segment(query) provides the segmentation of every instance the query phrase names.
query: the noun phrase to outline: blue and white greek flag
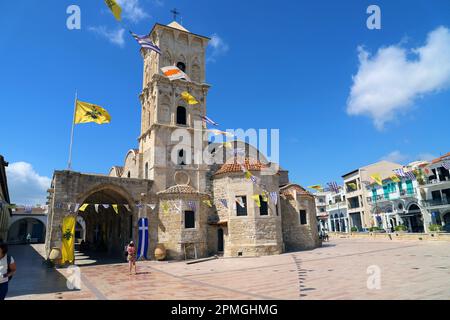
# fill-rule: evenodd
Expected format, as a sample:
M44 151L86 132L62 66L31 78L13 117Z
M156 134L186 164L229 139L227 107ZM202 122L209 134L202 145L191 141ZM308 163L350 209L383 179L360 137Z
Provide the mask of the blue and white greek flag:
M148 247L149 232L148 229L148 218L141 218L138 220L139 232L139 238L138 247L137 258L139 259L143 257L143 258L148 259L147 255Z
M269 194L271 199L275 206L276 205L277 205L278 200L278 196L277 192L270 192L270 194Z
M161 51L159 47L154 44L153 43L148 36L140 36L130 31L130 34L134 37L141 47L145 49L149 49L154 51L159 54L161 54Z
M443 160L442 165L446 170L450 170L450 163L446 161L444 161Z

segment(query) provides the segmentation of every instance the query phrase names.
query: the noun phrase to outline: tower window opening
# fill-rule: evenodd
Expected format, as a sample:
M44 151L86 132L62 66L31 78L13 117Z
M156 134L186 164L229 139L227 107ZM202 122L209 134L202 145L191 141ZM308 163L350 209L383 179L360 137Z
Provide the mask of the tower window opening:
M186 72L186 67L185 63L181 62L178 62L176 66L177 66L177 69L178 67L181 71Z
M177 109L177 124L181 125L185 125L187 124L187 120L186 109L185 107L179 106Z

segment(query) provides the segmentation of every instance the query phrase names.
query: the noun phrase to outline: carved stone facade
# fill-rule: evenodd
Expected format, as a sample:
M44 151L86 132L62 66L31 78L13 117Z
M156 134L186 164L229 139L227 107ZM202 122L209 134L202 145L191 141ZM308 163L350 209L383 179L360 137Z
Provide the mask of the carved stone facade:
M126 243L132 239L136 242L138 233L137 220L141 217L149 218L149 257L154 258L153 254L157 244L163 244L167 251L167 259L180 259L199 258L221 253L225 256L253 256L279 254L289 250L309 249L319 246L315 216L314 198L298 185L289 185L288 170L277 170L272 175L262 171L270 165L258 150L243 142L233 142L236 146L245 148L244 165L258 180L257 184L246 178L234 156L221 164L194 163L190 160L195 157L192 143L172 140L180 129L188 133L190 140L200 144L201 149L213 154L221 154L220 144L209 144L198 132L206 128L200 117L206 115L207 94L210 87L205 82L205 53L209 39L205 37L191 33L174 21L167 26L156 23L150 34L151 40L162 49L161 56L150 50L141 50L144 63L143 88L140 95L141 107L141 133L138 139L139 149L130 149L125 158L124 165L112 167L108 176L84 174L66 171L55 171L49 197L50 201L49 225L46 242L47 253L61 245L61 225L63 217L71 212L65 204L100 203L122 205L120 213L116 216L111 208L98 211L91 208L86 212L77 214L85 220L87 241L95 247L111 253L120 253ZM160 68L177 64L188 75L191 81L182 79L171 81L161 73ZM262 184L266 191L276 193L277 201L262 199L260 208L251 196L262 193ZM186 90L200 102L195 105L187 105L180 95ZM239 196L246 199L245 210L238 209L236 200ZM294 190L298 195L297 202L287 199L285 193ZM306 223L300 225L300 210L306 209L308 217ZM155 204L153 208L144 204Z

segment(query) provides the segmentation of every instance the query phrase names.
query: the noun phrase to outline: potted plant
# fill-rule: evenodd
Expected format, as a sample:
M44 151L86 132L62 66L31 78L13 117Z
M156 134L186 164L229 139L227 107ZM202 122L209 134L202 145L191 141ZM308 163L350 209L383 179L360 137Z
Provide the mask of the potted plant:
M358 228L354 226L353 227L352 226L350 230L352 233L357 232L358 232Z
M442 225L436 224L431 224L430 223L429 228L430 233L438 233L443 232L443 228Z
M406 226L404 225L399 225L395 226L394 230L398 233L404 233L408 230Z

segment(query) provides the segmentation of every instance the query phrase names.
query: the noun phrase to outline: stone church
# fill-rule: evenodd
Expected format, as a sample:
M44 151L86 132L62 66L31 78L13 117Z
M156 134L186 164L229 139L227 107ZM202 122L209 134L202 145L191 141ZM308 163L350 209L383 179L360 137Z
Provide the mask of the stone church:
M163 245L166 250L167 259L185 259L200 258L218 254L228 257L271 255L291 251L310 249L320 246L317 227L314 197L300 186L289 181L288 171L279 169L272 174L264 174L264 170L271 165L263 154L250 144L239 141L232 141L233 148L243 148L244 154L239 158L234 153L230 158L222 144L209 142L205 139L200 139L202 148L222 160L212 164L187 162L193 152L191 144L182 145L171 138L177 130L182 129L190 134L193 142L196 134L194 123L202 123L202 128L206 130L206 124L200 120L206 113L207 95L210 87L205 81L205 54L209 38L192 33L176 22L166 25L156 24L150 34L151 39L161 50L161 54L141 48L143 60L143 88L140 95L141 109L141 131L138 140L138 148L129 150L122 166L113 166L107 175L86 174L70 171L55 171L48 197L49 201L48 231L46 238L46 250L48 258L52 249L61 247L62 219L69 214L77 214L77 236L90 245L90 249L105 252L111 255L123 254L123 247L131 240L137 242L139 218L148 217L149 233L148 258L155 259L154 252L157 245ZM170 80L161 73L161 68L174 65L185 72L189 79ZM275 197L272 202L262 198L259 204L251 197L261 193L261 185ZM188 105L181 96L181 92L188 92L198 100L198 104ZM89 205L84 212L77 211L79 204L107 204L101 207ZM247 178L243 168L258 179L258 184ZM118 205L118 215L111 207L112 203ZM178 159L174 163L173 154Z

